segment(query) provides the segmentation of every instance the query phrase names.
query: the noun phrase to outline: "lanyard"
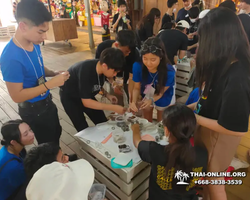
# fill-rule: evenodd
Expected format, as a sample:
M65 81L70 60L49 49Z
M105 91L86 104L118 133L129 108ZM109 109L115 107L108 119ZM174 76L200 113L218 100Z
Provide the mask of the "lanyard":
M158 72L156 73L154 77L153 77L151 73L149 71L149 73L153 80L152 79L151 86L153 84L155 87L154 81L156 77L158 74Z
M101 91L102 85L101 87L99 75L97 72L98 83L100 88L99 87L99 91Z
M36 75L36 78L39 79L37 72L33 63L27 52L19 42L16 38L15 36L14 38L21 47L26 54L30 61L32 65ZM34 47L34 43L33 46L36 52L40 66L41 72L43 77L43 74L44 76L42 69L42 64L39 56L35 46Z

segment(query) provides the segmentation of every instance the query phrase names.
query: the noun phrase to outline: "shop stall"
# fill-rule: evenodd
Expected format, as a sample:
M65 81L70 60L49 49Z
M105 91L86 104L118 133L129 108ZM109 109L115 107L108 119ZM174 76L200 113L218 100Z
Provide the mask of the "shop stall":
M91 22L93 26L97 26L101 27L102 26L101 21L101 14L104 12L100 9L100 5L102 1L103 0L89 0L90 2L90 8ZM85 5L83 0L79 0L77 4L76 5L76 10L78 11L77 16L78 14L78 21L80 26L87 26L87 15L88 15L85 11ZM110 23L111 24L112 24L112 20L115 13L116 14L118 10L117 5L117 0L107 0L109 5Z
M42 1L46 7L47 7L51 14L53 18L53 19L49 24L49 30L47 33L47 40L55 42L59 41L63 41L67 42L70 46L72 46L69 40L78 38L76 25L75 14L75 7L74 9L72 0L53 0L55 1L49 0L42 0Z

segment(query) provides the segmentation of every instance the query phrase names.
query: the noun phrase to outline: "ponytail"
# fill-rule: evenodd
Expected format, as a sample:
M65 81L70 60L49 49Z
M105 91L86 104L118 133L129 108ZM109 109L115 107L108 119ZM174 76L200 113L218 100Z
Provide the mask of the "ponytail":
M11 141L14 140L19 143L21 144L21 133L19 129L19 125L25 122L17 118L17 120L11 120L3 124L1 129L1 133L3 137L2 141L1 139L1 144L7 147L7 146L11 145Z
M6 146L7 144L4 140L0 140L2 141L0 142L2 146Z
M188 174L192 171L196 157L194 148L191 144L189 140L193 134L195 130L196 126L196 119L194 114L192 110L184 105L180 104L176 104L171 106L164 110L163 117L163 124L167 129L170 135L169 136L171 143L165 147L166 156L168 161L165 167L166 171L166 175L167 177L170 169L174 174L179 170ZM177 185L178 179L173 176L172 185L172 189L178 192L184 192L185 185ZM185 182L190 182L190 177L185 180Z
M178 141L175 143L170 144L166 146L166 153L169 157L168 156L168 161L166 167L166 172L168 172L173 166L175 169L175 173L177 170L181 170L186 172L186 173L191 171L195 160L195 153L194 149L191 144L189 140L184 140L182 141Z

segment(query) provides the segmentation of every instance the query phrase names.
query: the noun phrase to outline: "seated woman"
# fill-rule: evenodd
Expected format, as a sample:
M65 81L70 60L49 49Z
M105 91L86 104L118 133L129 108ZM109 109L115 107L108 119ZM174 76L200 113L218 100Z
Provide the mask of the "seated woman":
M1 132L3 139L0 141L3 146L0 151L0 181L1 185L0 190L0 195L1 199L11 199L11 197L15 195L21 185L25 182L26 178L25 172L23 164L23 160L26 154L24 146L33 144L34 140L34 134L29 125L21 120L11 120L2 125Z
M151 141L142 141L139 126L137 123L132 126L133 134L133 139L134 145L137 149L142 160L151 164L151 171L149 183L149 200L162 200L166 199L185 200L198 200L195 189L194 188L197 177L193 177L191 172L206 172L208 156L207 150L198 146L192 147L189 139L194 132L196 127L196 119L192 110L184 105L180 104L170 106L164 110L163 117L163 122L165 135L168 139L169 145L163 146Z
M133 92L133 97L132 102L130 105L130 109L135 112L138 112L138 109L142 109L143 111L143 115L148 121L152 122L153 110L154 105L156 106L157 114L157 120L161 121L162 117L162 113L165 108L171 104L175 103L175 96L174 92L175 82L175 70L168 59L166 55L165 49L162 41L158 38L152 37L147 40L143 46L141 51L142 57L142 62L138 62L134 63L133 68L133 81L135 82ZM136 106L140 93L144 99L142 105L138 108Z

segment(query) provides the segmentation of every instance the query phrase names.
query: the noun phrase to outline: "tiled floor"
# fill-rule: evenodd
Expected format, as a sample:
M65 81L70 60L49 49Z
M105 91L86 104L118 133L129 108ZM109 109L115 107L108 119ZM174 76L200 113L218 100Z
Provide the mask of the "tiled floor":
M69 45L63 42L52 43L47 41L44 46L41 47L43 54L45 66L54 70L66 70L72 65L77 62L88 59L94 58L95 50L90 50L88 43L88 34L85 27L78 32L79 38L71 41L73 47L69 47ZM76 131L67 115L64 111L58 94L59 90L56 88L51 91L54 98L52 99L57 106L61 125L63 130L61 138L61 147L64 153L70 154L75 153L79 155L79 148L78 144L74 138ZM5 122L11 119L15 119L20 118L17 112L17 104L12 101L9 95L5 84L0 73L0 127ZM227 192L228 196L228 200L250 200L250 172L248 172L248 176L244 180L243 185L239 186L232 186L226 187ZM94 40L96 45L101 42L101 36L99 32L98 34L98 29L94 29ZM7 43L9 38L4 39L0 39L0 54ZM93 124L87 117L87 120L90 126L93 126ZM28 149L37 144L36 143L26 149ZM0 138L1 140L1 133Z

